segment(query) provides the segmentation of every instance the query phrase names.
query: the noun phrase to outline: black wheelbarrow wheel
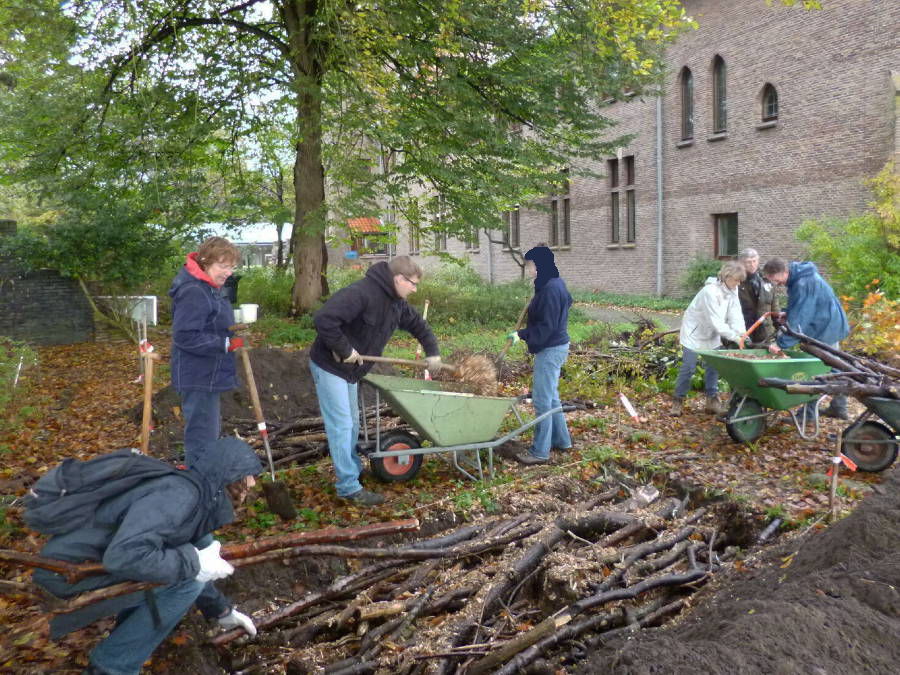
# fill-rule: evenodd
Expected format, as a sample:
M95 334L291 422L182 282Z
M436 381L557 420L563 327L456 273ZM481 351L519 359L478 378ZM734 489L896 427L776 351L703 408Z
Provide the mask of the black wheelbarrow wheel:
M873 421L867 421L847 427L842 433L842 452L855 462L860 470L871 472L879 472L889 467L895 460L898 454L898 444L891 429L881 423Z
M420 470L423 460L423 454L407 454L389 457L370 457L370 464L373 474L380 480L384 482L399 482L411 480ZM419 448L420 444L414 436L405 432L391 432L382 437L379 452L385 452Z
M725 426L730 437L735 441L741 443L751 443L760 437L764 432L767 426L765 410L761 404L753 398L740 396L735 394L731 398L729 408L725 417ZM728 421L736 418L740 420L734 422ZM754 419L739 419L752 416Z

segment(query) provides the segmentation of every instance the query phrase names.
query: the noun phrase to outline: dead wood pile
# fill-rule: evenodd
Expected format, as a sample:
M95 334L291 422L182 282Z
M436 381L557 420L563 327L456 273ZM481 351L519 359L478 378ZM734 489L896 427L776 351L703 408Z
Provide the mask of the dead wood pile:
M461 673L514 672L558 648L582 651L613 633L654 625L679 610L718 565L725 540L704 522L704 510L682 513L683 503L669 497L648 510L647 495L620 501L616 488L581 503L570 512L527 512L480 521L443 536L406 545L377 548L332 547L321 554L374 560L326 586L255 617L263 645L281 655L290 650L293 671L337 673ZM221 647L244 635L240 628L214 637L212 643ZM548 506L534 495L521 505ZM248 655L258 666L262 655ZM245 651L234 650L233 659Z

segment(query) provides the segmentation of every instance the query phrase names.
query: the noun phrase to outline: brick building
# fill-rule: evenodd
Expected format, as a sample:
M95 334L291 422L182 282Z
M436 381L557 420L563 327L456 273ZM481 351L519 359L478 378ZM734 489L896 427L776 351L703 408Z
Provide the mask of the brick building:
M804 249L793 233L805 219L846 216L863 210L872 197L862 181L875 175L897 152L897 73L900 68L900 3L895 0L826 0L819 11L765 4L763 0L685 0L686 11L699 23L699 30L686 32L667 52L668 75L663 95L615 103L607 108L607 116L618 121L618 133L637 135L616 157L597 157L595 167L607 174L605 179L572 178L567 194L547 198L548 211L526 209L506 215L522 252L541 241L553 244L561 272L571 286L626 293L682 295L678 280L693 257L730 256L746 246L757 248L764 259L770 256L802 257ZM468 255L477 271L494 282L518 278L519 268L508 253L481 233L478 241L447 241L448 252ZM402 236L397 253L410 253L410 241Z

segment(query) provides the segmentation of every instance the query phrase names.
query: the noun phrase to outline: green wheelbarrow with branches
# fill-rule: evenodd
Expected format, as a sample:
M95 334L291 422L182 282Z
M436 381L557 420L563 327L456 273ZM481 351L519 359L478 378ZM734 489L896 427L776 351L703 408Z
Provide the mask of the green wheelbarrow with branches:
M817 358L798 350L783 352L788 357L771 355L766 349L744 349L740 350L699 350L698 353L707 364L715 369L730 386L732 393L727 411L721 418L730 437L737 442L750 443L758 439L765 431L770 421L781 411L788 411L800 436L808 440L816 437L819 432L818 414L809 414L808 403L817 402L821 394L792 394L780 389L762 386L759 380L765 378L781 378L794 381L804 381L829 371L830 367Z

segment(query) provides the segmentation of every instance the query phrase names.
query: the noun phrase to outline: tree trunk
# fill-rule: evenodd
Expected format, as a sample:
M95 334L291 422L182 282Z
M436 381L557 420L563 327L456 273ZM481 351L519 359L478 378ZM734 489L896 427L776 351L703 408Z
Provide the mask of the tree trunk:
M295 145L296 154L294 168L295 211L291 239L295 276L292 298L292 314L296 316L305 313L314 307L323 295L323 276L325 265L324 233L326 220L325 205L325 176L322 158L322 110L321 87L323 73L320 59L327 46L313 41L312 31L313 18L317 10L317 0L306 0L305 2L287 1L281 2L279 8L288 31L291 54L291 63L296 89L296 114L298 139Z

